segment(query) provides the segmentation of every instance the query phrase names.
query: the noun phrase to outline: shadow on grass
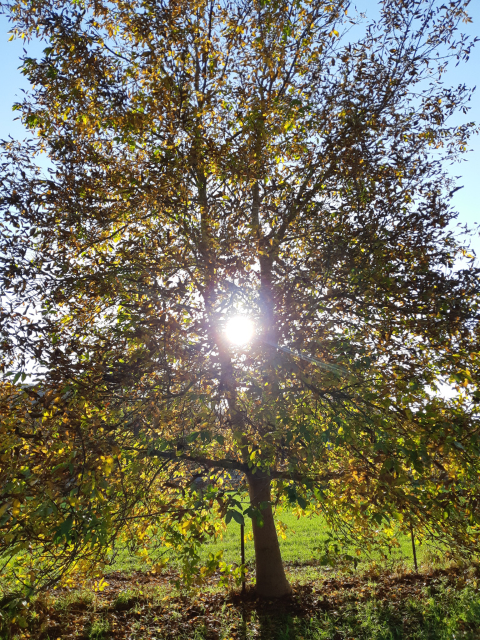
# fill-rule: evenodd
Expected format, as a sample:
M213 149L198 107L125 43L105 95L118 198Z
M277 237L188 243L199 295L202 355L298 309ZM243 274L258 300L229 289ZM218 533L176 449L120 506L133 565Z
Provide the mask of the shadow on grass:
M409 575L396 578L387 577L372 581L354 579L326 581L319 590L312 585L296 586L293 596L274 601L257 599L253 588L243 597L239 594L230 594L230 600L238 613L238 621L233 636L245 640L256 638L267 640L340 640L348 639L363 640L449 640L460 638L475 640L480 638L480 594L475 575L459 577L453 572L437 572L430 575ZM206 635L209 640L220 636Z
M92 598L86 589L48 595L14 609L10 602L4 612L1 640L28 638L38 640L75 638L81 640L375 640L480 640L480 574L475 567L434 571L428 574L406 574L395 576L388 574L319 577L304 584L294 584L293 595L277 600L259 599L251 585L244 594L234 591L226 594L213 584L200 593L187 595L168 588L172 575L152 578L146 574L127 577L119 574L110 583L105 592Z

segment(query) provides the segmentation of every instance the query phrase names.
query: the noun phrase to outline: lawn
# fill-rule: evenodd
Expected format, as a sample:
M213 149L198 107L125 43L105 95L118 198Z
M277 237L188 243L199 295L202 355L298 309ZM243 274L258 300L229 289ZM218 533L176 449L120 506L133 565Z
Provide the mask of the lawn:
M306 564L319 557L318 549L327 538L328 529L320 516L304 517L299 518L290 511L284 511L277 517L285 527L284 536L279 536L282 555L285 562L290 563ZM226 534L222 540L212 544L205 545L204 552L223 550L225 562L240 562L240 526L232 521L228 526ZM410 536L399 536L400 548L394 557L413 563L413 555ZM254 558L254 552L253 541L250 535L251 525L248 520L245 527L246 537L245 551L247 563ZM421 544L417 549L417 559L420 563L424 557L424 548ZM358 559L364 562L368 558L364 555ZM379 559L378 555L373 557Z
M328 530L323 519L318 516L298 518L291 510L284 510L276 518L282 525L283 535L278 535L283 559L287 565L294 564L304 565L309 564L314 564L319 557L319 548L327 538ZM201 549L201 557L205 561L209 554L223 551L223 560L229 564L241 562L240 551L240 542L241 538L240 525L232 520L229 524L226 532L222 539L212 543L205 544ZM394 564L402 563L407 567L413 568L413 558L412 545L410 536L398 535L400 548L388 557L387 563ZM140 570L144 569L144 562L139 558L124 551L119 551L111 570L116 571ZM245 555L247 565L253 566L254 558L254 548L251 533L251 523L247 518L245 528ZM417 558L420 567L425 560L430 567L431 561L431 552L426 546L416 544ZM385 560L378 554L374 554L372 558L363 553L358 559L360 564L374 560L385 564Z

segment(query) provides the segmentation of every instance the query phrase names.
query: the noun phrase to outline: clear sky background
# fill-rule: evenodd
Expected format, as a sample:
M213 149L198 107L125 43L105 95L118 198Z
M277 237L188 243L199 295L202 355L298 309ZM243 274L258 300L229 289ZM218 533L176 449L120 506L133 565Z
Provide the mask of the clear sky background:
M10 135L16 138L23 138L26 134L21 124L14 120L18 114L12 111L13 103L22 99L22 89L28 89L27 79L19 72L20 58L23 53L23 42L18 40L8 41L10 25L6 17L0 14L0 51L1 69L0 118L0 139L5 139ZM458 222L462 224L466 223L471 227L480 222L480 137L478 136L472 140L470 152L465 156L467 160L449 168L452 175L461 177L457 184L465 186L454 195L453 204L459 213ZM470 112L464 117L462 113L456 116L454 124L469 121L480 123L480 42L473 52L468 62L457 67L451 67L448 78L453 86L463 83L473 87L478 83L479 86L472 99ZM464 31L473 36L480 35L480 0L471 0L470 13L473 20L472 24L464 25ZM357 4L358 10L366 12L367 16L376 15L376 0L360 0ZM30 55L40 54L46 44L33 43L28 45ZM480 258L480 238L477 234L471 245Z

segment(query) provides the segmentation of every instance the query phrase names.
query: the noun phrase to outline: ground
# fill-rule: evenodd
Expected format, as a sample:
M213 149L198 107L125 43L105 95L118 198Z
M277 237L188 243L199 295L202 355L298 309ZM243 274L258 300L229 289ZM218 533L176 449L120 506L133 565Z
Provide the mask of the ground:
M287 539L281 542L288 577L293 586L293 595L276 602L257 598L253 586L252 543L246 543L250 573L245 592L233 585L221 585L221 574L215 574L196 592L188 591L178 584L178 571L173 564L160 573L147 572L141 560L123 551L116 564L107 571L99 587L98 581L68 589L54 589L29 602L20 601L5 603L0 640L26 639L33 640L165 640L169 639L216 640L460 640L480 640L480 566L473 564L460 566L439 561L424 545L417 548L421 571L414 573L410 538L401 539L399 553L393 558L363 558L357 567L347 563L337 567L319 566L316 549L327 534L319 518L297 520L293 513L286 513L281 518L287 526ZM205 548L203 554L223 550L227 562L238 561L240 541L238 524L231 523L224 539Z
M73 638L85 640L158 640L162 639L225 640L233 639L290 640L385 640L389 639L442 640L463 638L471 640L480 638L480 573L474 567L442 569L423 574L388 575L376 572L340 576L331 572L319 572L316 580L310 580L312 567L286 567L294 586L293 595L277 601L259 599L250 585L244 594L240 590L226 591L218 586L215 576L198 594L182 593L172 586L176 576L168 571L160 576L137 572L127 575L118 571L108 576L108 586L101 592L96 593L91 589L56 590L39 598L19 613L10 628L10 637L49 640Z

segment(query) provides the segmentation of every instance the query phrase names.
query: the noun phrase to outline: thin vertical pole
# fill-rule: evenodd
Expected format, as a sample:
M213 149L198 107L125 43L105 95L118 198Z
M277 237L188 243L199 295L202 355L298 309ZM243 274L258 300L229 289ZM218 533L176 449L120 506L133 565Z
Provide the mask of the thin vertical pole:
M415 572L418 573L418 568L416 551L414 534L413 530L413 526L411 523L410 525L411 539L412 545L414 564L415 568Z
M245 553L244 532L244 524L241 524L240 528L241 534L241 562L243 568L245 565ZM245 593L246 589L245 579L245 575L243 572L242 579L242 593Z

